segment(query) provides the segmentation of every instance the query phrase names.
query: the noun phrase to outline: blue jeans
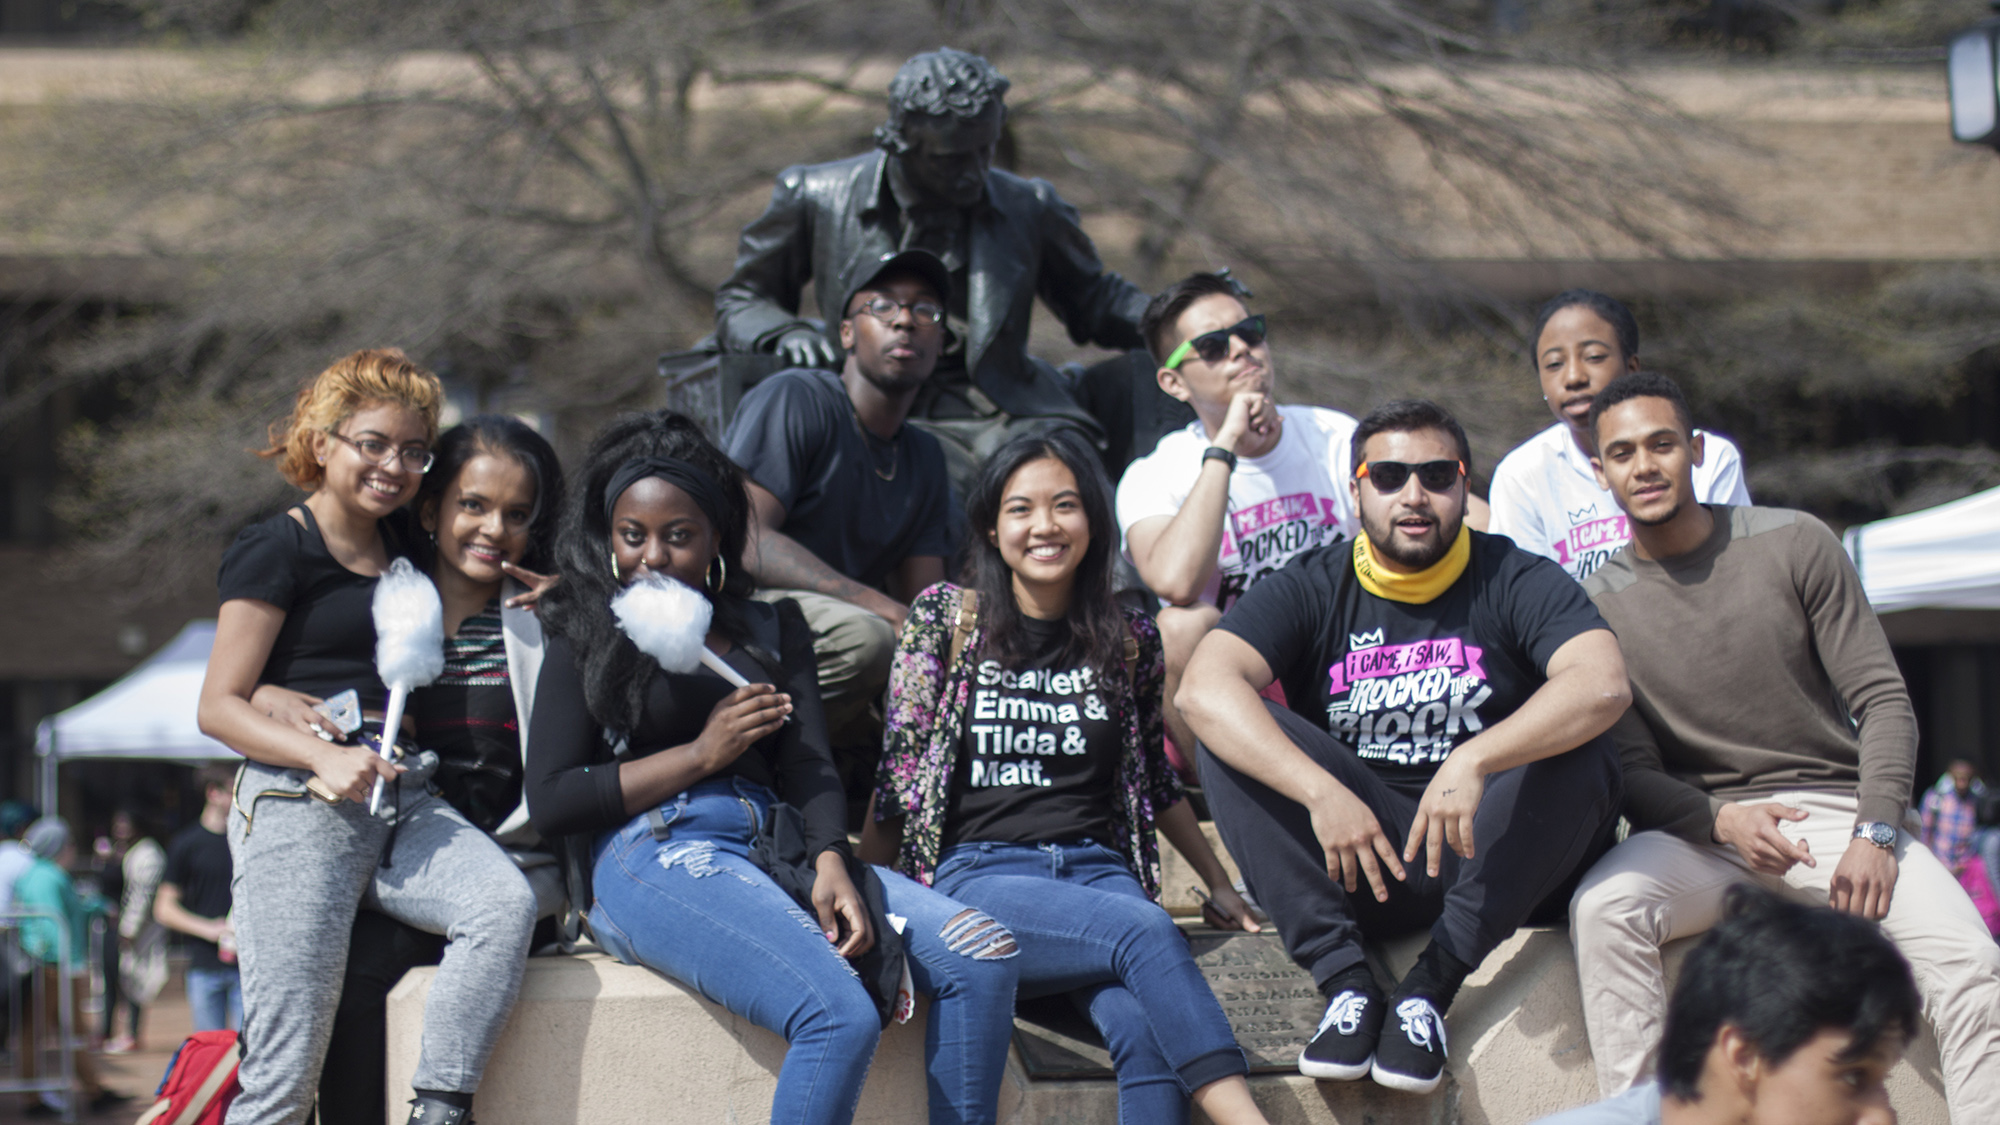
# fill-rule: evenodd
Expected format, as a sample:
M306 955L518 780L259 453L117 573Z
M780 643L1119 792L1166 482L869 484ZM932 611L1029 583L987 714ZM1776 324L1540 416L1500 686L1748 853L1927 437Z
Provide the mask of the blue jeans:
M1246 1062L1212 990L1192 960L1187 941L1167 913L1147 896L1120 853L1086 840L1075 844L964 843L943 853L933 886L953 899L985 911L1011 930L1020 948L1020 993L1027 997L1069 992L1107 1041L1118 1077L1121 1123L1188 1122L1190 1092L1224 1077L1247 1074Z
M238 967L232 965L213 969L188 968L184 974L194 1031L219 1030L238 1030L241 1024L242 999Z
M849 963L835 952L817 922L748 859L751 844L774 798L769 789L741 778L707 779L659 806L669 835L656 840L644 814L597 842L591 929L606 950L628 964L643 964L688 985L715 1003L784 1037L790 1045L778 1077L771 1122L850 1123L881 1031L876 1006ZM1005 933L983 916L891 871L879 869L889 911L908 920L903 935L913 985L932 999L925 1034L930 1113L934 1125L994 1122L1011 1036L1016 959Z

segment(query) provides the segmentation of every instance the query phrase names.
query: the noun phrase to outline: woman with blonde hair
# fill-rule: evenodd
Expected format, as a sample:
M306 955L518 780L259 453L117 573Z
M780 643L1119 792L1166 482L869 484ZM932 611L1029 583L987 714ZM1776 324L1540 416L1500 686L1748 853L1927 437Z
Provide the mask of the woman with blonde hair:
M301 504L245 529L222 558L217 632L198 709L201 729L249 759L238 774L228 832L236 879L233 921L240 958L244 1012L243 1090L226 1118L233 1125L295 1125L309 1116L341 986L350 927L361 904L451 940L427 1001L411 1121L432 1125L465 1125L480 1075L517 995L535 914L535 900L524 877L495 841L429 790L437 756L388 736L396 761L379 754L386 690L376 673L372 597L377 578L415 545L406 506L431 466L443 393L436 377L392 349L357 352L338 361L301 390L292 414L272 428L269 449L286 480L311 493ZM271 717L250 702L259 684L271 684L331 701L354 689L366 732L351 743L322 739ZM384 797L371 812L371 792L380 780Z

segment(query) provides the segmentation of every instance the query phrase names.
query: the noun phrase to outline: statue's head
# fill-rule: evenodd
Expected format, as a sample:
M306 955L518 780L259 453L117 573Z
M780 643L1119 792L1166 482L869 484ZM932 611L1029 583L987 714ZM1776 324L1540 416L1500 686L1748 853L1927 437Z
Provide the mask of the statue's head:
M888 87L889 120L875 131L877 143L901 162L907 184L938 201L966 207L978 201L984 189L984 179L1005 123L1004 97L1011 84L983 57L948 48L913 56L901 67Z

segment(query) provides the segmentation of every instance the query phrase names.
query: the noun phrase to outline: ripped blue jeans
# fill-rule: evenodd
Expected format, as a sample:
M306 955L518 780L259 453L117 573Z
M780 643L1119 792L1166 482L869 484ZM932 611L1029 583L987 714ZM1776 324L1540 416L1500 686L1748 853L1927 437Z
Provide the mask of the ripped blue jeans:
M597 843L590 922L600 944L622 961L654 968L788 1041L769 1120L776 1123L846 1123L852 1120L879 1035L877 1010L858 977L827 940L816 921L748 860L751 842L774 797L768 788L738 777L706 780L659 806L669 835L657 840L645 813ZM1011 1034L1016 961L1011 936L992 920L898 874L879 868L889 912L909 919L903 935L914 986L931 1000L924 1037L932 1125L994 1122Z
M1019 990L1028 997L1067 993L1103 1035L1112 1056L1119 1089L1120 1122L1126 1125L1183 1125L1190 1120L1189 1093L1217 1080L1247 1073L1247 1064L1220 1005L1190 954L1187 941L1167 913L1148 897L1122 856L1111 849L1087 840L1073 843L964 843L943 852L933 886L956 900L986 911L1009 927L1020 944Z

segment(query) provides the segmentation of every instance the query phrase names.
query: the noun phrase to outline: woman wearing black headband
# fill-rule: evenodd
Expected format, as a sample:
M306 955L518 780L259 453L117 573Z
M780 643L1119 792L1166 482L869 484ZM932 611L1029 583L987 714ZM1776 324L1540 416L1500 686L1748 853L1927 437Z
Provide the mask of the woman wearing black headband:
M561 581L540 603L550 641L536 694L526 782L531 816L543 836L589 836L589 889L571 887L571 900L591 904L588 919L595 940L623 961L652 967L790 1041L771 1110L774 1123L851 1121L883 1021L877 1003L847 960L865 955L879 937L853 875L882 892L875 910L908 920L900 939L914 988L933 996L925 1043L934 1122L993 1122L1010 1033L1015 975L1011 934L990 919L893 873L852 865L845 836L844 799L832 762L817 692L812 636L795 604L753 602L742 558L748 511L741 472L686 417L666 412L620 418L598 436L577 479L555 550ZM752 683L737 689L706 668L684 674L664 671L622 632L609 607L624 586L652 574L704 591L715 612L706 644ZM780 800L801 813L812 910L803 909L751 854Z

